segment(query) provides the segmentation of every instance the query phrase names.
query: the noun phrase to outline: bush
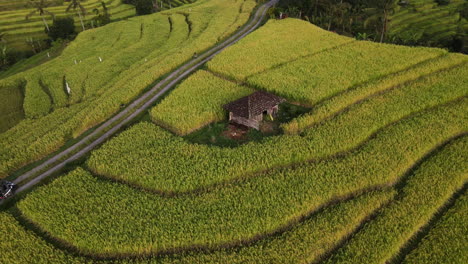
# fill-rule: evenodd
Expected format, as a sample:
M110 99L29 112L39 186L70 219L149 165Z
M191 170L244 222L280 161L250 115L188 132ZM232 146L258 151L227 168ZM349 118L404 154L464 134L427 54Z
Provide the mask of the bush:
M108 11L108 9L105 3L103 2L101 2L102 7L103 11L104 12L100 13L99 9L96 8L92 11L96 14L96 18L95 16L92 21L94 21L95 21L97 27L105 25L111 22L110 15Z
M435 0L436 3L438 3L438 5L446 5L450 4L450 0Z
M461 6L459 10L461 18L468 19L468 2L466 3L465 3Z
M59 38L64 39L73 39L76 33L75 32L74 19L71 17L66 17L64 18L57 18L53 20L53 24L50 28L50 31L47 33L50 38L55 41Z
M133 0L129 2L135 6L135 7L137 15L143 15L150 14L154 12L153 2L150 0Z
M0 43L0 71L7 70L10 66L23 59L33 56L34 54L32 50L18 51L13 49L7 45L5 44Z
M9 57L8 59L9 52L8 47L4 44L2 45L0 45L0 70L7 67L9 63Z

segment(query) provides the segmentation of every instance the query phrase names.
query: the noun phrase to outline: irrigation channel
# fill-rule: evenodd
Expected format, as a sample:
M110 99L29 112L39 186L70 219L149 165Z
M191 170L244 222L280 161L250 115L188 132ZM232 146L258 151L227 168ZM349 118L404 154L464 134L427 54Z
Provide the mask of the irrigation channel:
M106 141L116 133L123 127L131 122L178 83L191 74L198 68L210 60L226 48L234 44L259 27L264 19L268 9L280 0L271 0L258 8L255 13L247 23L238 31L226 40L187 62L175 70L145 93L136 99L116 115L112 117L97 127L94 131L71 146L54 155L35 167L23 174L17 177L13 182L16 184L22 183L16 191L16 195L36 185L49 176L61 170L68 164L79 159L87 154L96 147ZM0 200L0 205L5 202Z

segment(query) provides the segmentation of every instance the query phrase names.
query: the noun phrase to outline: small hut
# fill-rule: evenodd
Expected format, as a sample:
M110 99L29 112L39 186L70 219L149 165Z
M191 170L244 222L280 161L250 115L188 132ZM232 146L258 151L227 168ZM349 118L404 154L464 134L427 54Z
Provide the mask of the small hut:
M279 104L285 101L285 99L269 93L261 91L258 91L248 96L244 97L232 102L225 105L223 108L229 112L229 120L230 122L239 124L259 130L260 123L263 119L263 115L266 114L273 116L277 115Z

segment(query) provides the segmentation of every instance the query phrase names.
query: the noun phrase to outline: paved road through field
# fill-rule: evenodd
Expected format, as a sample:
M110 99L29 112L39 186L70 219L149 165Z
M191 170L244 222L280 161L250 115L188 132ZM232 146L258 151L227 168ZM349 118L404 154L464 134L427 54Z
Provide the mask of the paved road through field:
M152 88L134 101L119 113L108 120L91 133L73 145L51 157L39 165L15 179L14 182L17 183L30 179L26 184L20 186L16 192L19 193L34 186L42 180L65 167L67 163L74 161L85 155L97 146L109 139L114 134L148 108L176 84L191 74L199 67L207 62L224 49L232 45L247 35L260 26L265 16L268 9L280 0L271 0L259 7L254 15L244 27L222 43L212 48L195 58L186 63L159 82Z

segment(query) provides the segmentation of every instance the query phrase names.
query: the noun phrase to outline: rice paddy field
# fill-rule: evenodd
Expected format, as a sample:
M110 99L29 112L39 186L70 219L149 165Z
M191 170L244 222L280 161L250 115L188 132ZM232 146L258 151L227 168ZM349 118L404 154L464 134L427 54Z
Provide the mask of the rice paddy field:
M0 3L0 32L5 33L5 41L9 48L18 51L32 51L32 47L26 41L31 38L36 41L48 39L45 31L45 27L40 15L36 14L27 19L25 16L35 9L29 2L24 0L19 1L3 0ZM92 27L91 21L96 16L93 10L98 9L102 14L103 10L101 2L105 3L110 15L111 21L125 20L136 15L134 6L125 4L120 0L89 0L81 2L86 11L83 21L87 29ZM70 16L74 17L76 32L81 32L82 30L78 14L73 9L68 12L66 10L70 2L60 0L54 1L44 1L49 5L44 9L54 14L57 18ZM194 2L196 0L164 0L162 4L163 11ZM51 15L43 15L49 26L52 25L53 19Z
M5 37L6 43L10 49L17 51L32 51L31 47L27 42L28 39L39 40L47 39L47 35L45 32L45 26L40 15L36 14L26 20L26 15L33 11L34 7L29 1L21 0L2 0L0 3L0 32L5 33ZM123 4L121 0L104 0L112 20L115 21L125 19L135 15L135 9L132 5ZM70 2L58 1L51 1L45 1L48 6L44 9L54 14L57 17L62 17L71 16L74 18L76 30L78 32L82 31L81 25L78 15L75 11L71 10L67 13L66 10ZM103 13L101 1L95 0L82 1L82 4L86 11L83 21L90 24L92 19L95 15L92 9L97 9ZM49 26L52 25L52 16L48 15L43 15Z
M465 0L438 1L441 2L448 2L445 4L440 4L434 0L410 0L408 5L402 7L391 16L389 30L389 36L403 36L407 39L424 38L429 44L444 43L450 42L455 36L461 32L465 32L465 36L468 29L468 21L460 16L460 10L462 6L467 4Z
M246 23L255 5L255 1L222 1L204 0L151 15L131 18L127 21L112 23L106 26L83 32L64 50L60 56L33 68L0 80L0 89L9 89L15 91L15 101L2 98L2 104L8 111L1 113L1 119L12 116L12 121L2 123L0 138L0 178L25 164L42 158L56 150L69 140L77 137L90 128L102 122L120 110L121 106L129 103L151 85L182 64L193 57L194 53L199 53L218 43ZM67 93L67 84L71 93Z
M431 48L415 48L354 40L325 31L305 21L285 19L272 20L220 54L177 86L171 93L148 111L148 118L129 127L91 153L87 159L51 181L40 186L0 213L0 231L6 238L0 244L0 261L11 263L383 263L468 263L467 213L468 150L468 56ZM121 103L127 103L152 82L197 52L215 43L245 22L256 4L252 1L220 1L200 0L193 4L159 14L131 19L81 34L60 56L47 64L49 70L33 69L1 80L0 92L20 98L24 91L24 101L11 100L7 110L14 113L22 110L22 121L0 134L0 171L5 175L22 164L47 153L115 112ZM310 111L281 126L284 133L230 148L190 142L182 137L228 117L221 106L257 90L272 92L292 103L308 107ZM102 49L86 49L86 43L104 42ZM75 90L68 96L63 90L65 80ZM98 32L116 30L113 38L105 38ZM126 38L142 40L129 46ZM27 130L38 125L40 132ZM130 30L143 25L146 30ZM95 72L83 70L91 66Z

